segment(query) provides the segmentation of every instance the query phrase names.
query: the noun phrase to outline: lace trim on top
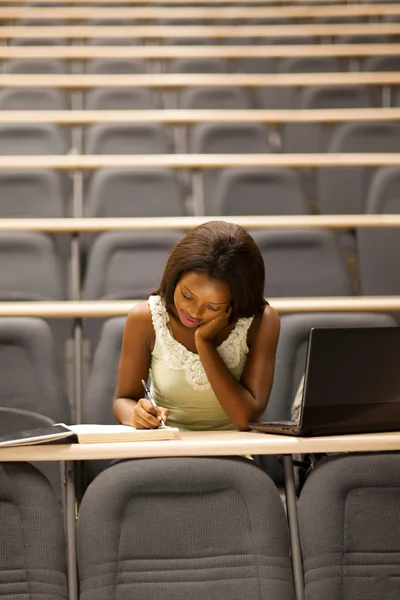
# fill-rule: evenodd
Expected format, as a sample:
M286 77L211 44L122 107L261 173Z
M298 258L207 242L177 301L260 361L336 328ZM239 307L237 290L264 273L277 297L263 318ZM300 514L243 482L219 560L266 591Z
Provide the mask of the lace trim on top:
M161 345L164 360L169 367L176 370L184 370L188 381L195 390L207 390L212 389L198 354L190 351L174 338L168 326L169 318L164 299L159 295L149 296L148 302L151 312L153 325L156 333L156 339ZM242 353L248 354L247 333L253 318L239 318L235 327L230 333L227 339L222 342L216 349L230 371L240 363Z

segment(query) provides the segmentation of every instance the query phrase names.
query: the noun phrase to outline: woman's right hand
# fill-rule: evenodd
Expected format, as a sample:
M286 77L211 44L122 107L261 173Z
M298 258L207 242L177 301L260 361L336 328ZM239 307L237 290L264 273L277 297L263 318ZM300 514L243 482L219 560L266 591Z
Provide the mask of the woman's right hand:
M165 423L170 413L169 409L159 406L158 414L157 411L149 400L145 398L141 398L136 404L133 410L132 423L133 426L138 429L153 429L159 427L162 419Z

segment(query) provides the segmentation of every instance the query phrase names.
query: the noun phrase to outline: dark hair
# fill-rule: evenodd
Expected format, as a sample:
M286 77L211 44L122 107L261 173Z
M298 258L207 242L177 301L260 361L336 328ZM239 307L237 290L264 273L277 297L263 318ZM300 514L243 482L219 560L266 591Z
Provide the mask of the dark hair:
M251 316L262 311L266 303L264 297L265 269L263 259L257 245L253 239L241 226L223 221L209 221L193 229L177 243L167 261L157 293L163 297L168 305L173 303L175 288L182 275L188 272L201 272L212 278L227 284L232 296L233 311L232 315L234 319Z

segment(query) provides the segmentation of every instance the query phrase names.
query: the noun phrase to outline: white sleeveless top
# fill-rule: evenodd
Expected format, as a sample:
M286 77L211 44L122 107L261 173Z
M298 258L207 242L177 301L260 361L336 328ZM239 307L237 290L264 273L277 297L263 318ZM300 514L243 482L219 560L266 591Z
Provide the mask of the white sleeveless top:
M156 338L151 360L151 390L157 404L169 409L168 425L177 427L182 431L236 429L221 406L212 389L198 355L190 351L174 338L168 325L169 317L164 299L157 295L149 297L148 301ZM247 333L254 317L239 319L228 337L217 349L222 359L235 378L239 380L242 374L248 356Z

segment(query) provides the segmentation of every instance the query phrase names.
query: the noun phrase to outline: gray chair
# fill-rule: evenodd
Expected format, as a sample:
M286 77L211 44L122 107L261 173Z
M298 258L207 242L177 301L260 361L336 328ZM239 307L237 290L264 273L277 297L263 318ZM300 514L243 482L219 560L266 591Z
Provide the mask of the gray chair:
M253 108L250 96L243 88L232 86L224 86L216 87L193 87L182 90L178 97L178 108L185 109L203 109L244 110Z
M0 124L0 155L41 155L64 154L70 149L70 143L67 132L63 131L59 126L47 123L28 124L16 123Z
M2 370L2 384L0 392L0 406L21 409L38 413L56 422L70 423L70 411L65 382L61 374L60 366L57 360L55 343L49 326L44 320L36 318L10 318L0 318L0 351Z
M290 230L252 230L252 235L259 247L266 265L266 277L265 294L271 297L280 297L345 296L354 294L354 288L344 258L344 254L339 245L338 239L332 231L320 229L294 229Z
M0 435L16 433L21 431L46 427L54 425L54 421L46 416L33 412L25 410L5 407L0 407ZM37 468L47 479L51 485L58 500L62 503L63 493L61 463L59 462L41 461L42 462L32 462L33 466Z
M11 89L3 88L0 94L0 110L68 110L70 106L67 95L59 90L46 88L35 88L27 88Z
M101 38L91 38L87 39L86 44L92 46L135 46L143 44L140 38L126 38L122 37L114 38L107 37Z
M6 61L6 72L10 73L33 74L62 74L68 72L66 61L55 59L47 59L33 58L31 59L11 59Z
M148 88L105 88L93 89L85 94L85 108L88 110L153 110L161 107L161 99L159 95Z
M15 38L10 41L10 45L17 46L63 46L68 45L68 40L64 38L53 38L47 37L39 38L35 37L31 38L27 37L28 38Z
M28 169L24 170L0 170L0 217L51 217L55 218L67 216L67 208L62 179L59 174L51 170L39 169Z
M86 62L86 72L92 74L142 74L147 72L147 65L145 60L141 59L105 58L101 59L93 59Z
M184 216L186 212L184 206L183 189L173 171L168 169L160 168L136 169L112 168L97 170L92 179L86 203L85 214L89 217L117 217Z
M304 373L308 343L309 332L311 328L378 327L388 327L397 326L395 321L390 315L375 313L314 313L285 315L281 319L281 330L277 350L273 385L267 408L261 420L270 421L290 420L292 404ZM277 483L283 484L284 480L283 468L276 457L260 456L259 461L263 467Z
M268 140L268 129L263 125L259 123L204 123L193 126L190 130L189 135L189 151L193 153L266 153L270 152L270 148Z
M277 70L283 73L312 73L335 72L343 70L343 66L336 57L321 56L315 55L317 56L284 58L280 59Z
M177 59L172 59L167 62L167 71L171 73L229 73L230 71L229 65L227 59L217 58L181 58Z
M300 539L305 573L305 600L319 600L326 597L332 600L353 600L357 598L372 598L376 600L396 600L400 595L400 538L398 534L398 523L400 488L400 453L382 453L378 454L352 454L328 457L319 462L307 478L298 502Z
M0 529L0 573L2 588L2 597L6 600L18 598L33 598L40 600L51 598L55 600L68 600L66 561L66 543L60 506L49 483L41 472L28 463L0 463L0 508L1 512Z
M316 109L367 108L373 106L367 87L363 86L331 86L315 86L307 87L298 92L298 109ZM326 152L329 146L330 139L339 125L326 123L286 123L282 128L283 148L285 152L296 153L308 152L313 153Z
M379 35L370 35L367 33L363 35L344 35L335 37L335 42L339 44L385 44L390 43L390 36L385 34Z
M220 600L258 599L271 600L295 600L289 554L289 534L284 509L278 492L268 476L249 460L242 458L207 458L187 457L143 459L121 462L101 473L86 491L80 510L77 527L77 546L82 600L100 600L112 597L124 599L136 597L146 600L161 596L165 600L181 598Z
M111 124L99 123L89 127L85 137L85 152L88 154L163 154L171 152L171 145L163 126L157 123L132 123Z
M369 295L400 295L400 237L398 228L384 227L386 228L358 228L357 233L357 244L358 266L361 293ZM400 169L396 167L388 167L378 171L372 181L366 204L366 213L371 214L400 214Z
M306 214L311 211L303 192L301 179L295 170L280 168L233 168L223 170L216 179L215 186L211 191L211 196L204 199L206 214L215 215L277 215Z
M374 170L360 167L319 168L317 175L317 195L320 212L328 214L340 214L363 213L365 209L365 203L370 182ZM396 153L400 152L400 125L396 122L376 122L362 123L345 123L338 127L333 135L328 148L328 152L352 153L357 152Z
M362 69L365 71L382 71L400 71L400 56L390 55L388 56L372 56L367 58L362 61Z

